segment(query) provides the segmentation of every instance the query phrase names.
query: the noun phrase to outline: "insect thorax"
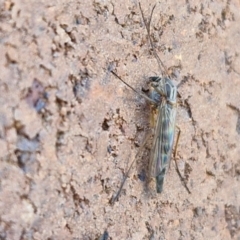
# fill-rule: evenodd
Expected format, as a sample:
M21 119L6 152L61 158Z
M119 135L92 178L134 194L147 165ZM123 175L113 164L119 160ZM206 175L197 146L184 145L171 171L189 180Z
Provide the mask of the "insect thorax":
M153 88L150 92L150 98L154 100L155 102L160 104L161 103L164 101L169 104L174 106L177 102L177 88L173 81L166 77L162 78L158 77L150 77L150 79L151 87Z

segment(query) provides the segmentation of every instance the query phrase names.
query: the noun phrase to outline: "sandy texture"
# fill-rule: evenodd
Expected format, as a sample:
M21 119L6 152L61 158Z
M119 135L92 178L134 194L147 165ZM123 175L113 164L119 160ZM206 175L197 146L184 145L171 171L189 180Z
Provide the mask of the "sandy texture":
M167 175L163 194L156 194L154 179L147 191L145 176L149 159L149 150L144 151L132 170L118 201L113 206L108 203L118 189L125 173L143 141L149 126L149 105L112 75L109 70L113 70L140 92L149 77L160 73L157 63L150 51L146 30L143 23L137 1L51 1L1 0L0 5L0 90L0 230L0 239L20 240L41 239L137 239L240 239L240 37L240 1L182 1L168 0L157 4L152 21L152 33L157 52L177 84L181 83L179 89L182 104L178 110L177 123L182 131L177 153L177 164L192 194L188 194L175 170L173 160ZM141 6L148 17L155 1L144 1Z

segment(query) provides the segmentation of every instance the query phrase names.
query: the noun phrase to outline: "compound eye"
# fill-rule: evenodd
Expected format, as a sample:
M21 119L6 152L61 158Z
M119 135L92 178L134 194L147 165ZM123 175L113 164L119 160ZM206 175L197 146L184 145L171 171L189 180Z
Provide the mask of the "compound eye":
M149 77L149 80L152 82L158 82L162 79L159 77Z

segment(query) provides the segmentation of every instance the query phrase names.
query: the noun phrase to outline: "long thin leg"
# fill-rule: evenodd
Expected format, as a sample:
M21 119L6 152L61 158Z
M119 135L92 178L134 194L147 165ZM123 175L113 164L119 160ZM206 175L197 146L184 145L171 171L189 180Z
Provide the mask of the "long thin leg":
M177 126L175 127L179 130L178 131L176 142L173 156L174 156L175 159L176 157L178 144L180 137L181 133L181 129Z
M182 176L178 167L178 165L176 161L176 157L177 149L178 144L181 132L180 128L178 127L177 126L178 130L178 134L177 136L175 148L173 156L174 156L175 166L175 170L176 168L177 174L178 174L180 179L188 193L191 194L191 192L188 187L183 177Z
M148 140L151 135L151 133L149 133L145 138L145 139L137 153L134 160L132 162L126 174L125 175L120 187L116 195L111 198L110 203L111 204L113 205L117 200L118 202L119 197L125 182L129 175L130 171L132 167L139 155L142 151L146 145Z
M121 81L127 86L131 89L136 93L144 98L149 102L155 105L157 105L157 101L156 103L153 99L150 98L146 95L136 90L130 85L122 79L113 71L110 72Z

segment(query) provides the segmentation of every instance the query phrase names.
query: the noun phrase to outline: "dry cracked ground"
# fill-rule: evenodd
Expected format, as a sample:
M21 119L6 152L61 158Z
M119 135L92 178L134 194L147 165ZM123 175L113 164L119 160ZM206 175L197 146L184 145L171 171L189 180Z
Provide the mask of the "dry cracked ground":
M176 155L176 162L180 172L191 193L187 192L175 169L175 162L171 161L162 194L156 194L154 179L146 189L150 143L146 147L131 170L118 201L113 206L109 202L120 187L121 181L149 131L150 105L111 74L111 69L138 91L145 90L149 76L162 75L150 48L137 0L115 2L110 0L48 1L1 0L0 5L0 89L0 239L19 240L52 239L114 239L240 239L240 9L240 2L236 0L201 1L141 1L144 16L149 17L152 7L156 4L151 23L151 35L156 50L172 78L179 86L179 103L177 121L181 134Z

